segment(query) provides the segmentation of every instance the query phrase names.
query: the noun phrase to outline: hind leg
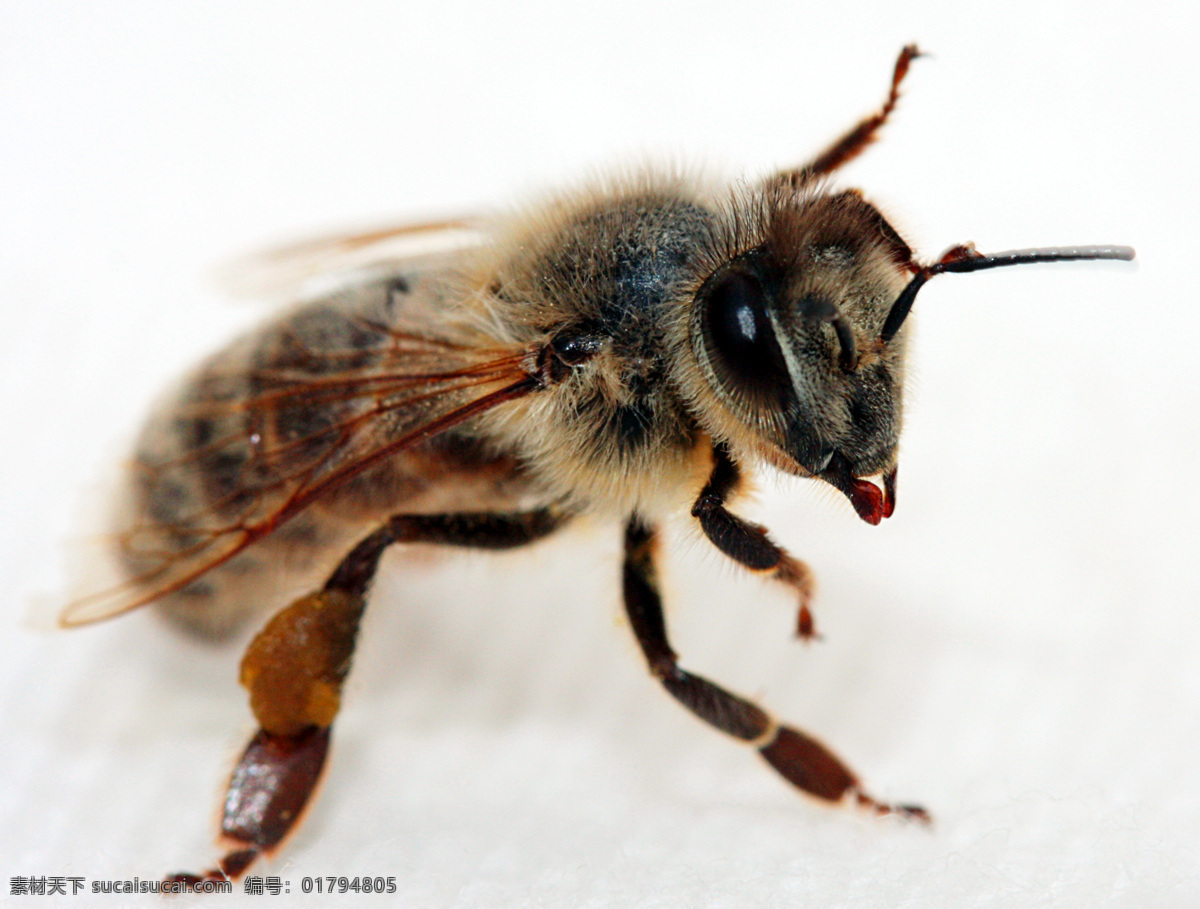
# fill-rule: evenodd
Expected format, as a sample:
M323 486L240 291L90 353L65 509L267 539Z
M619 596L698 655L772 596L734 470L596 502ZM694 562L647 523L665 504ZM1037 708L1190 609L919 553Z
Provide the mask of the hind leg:
M395 543L421 543L485 549L505 549L525 545L551 533L566 521L565 514L550 509L514 514L397 515L354 547L336 568L322 589L299 599L274 615L251 643L241 665L240 681L250 692L251 707L260 726L236 766L224 800L220 837L228 850L215 867L199 875L183 873L169 879L187 884L240 877L262 854L270 853L295 829L319 781L327 755L332 724L339 710L341 689L350 669L361 618L383 552Z

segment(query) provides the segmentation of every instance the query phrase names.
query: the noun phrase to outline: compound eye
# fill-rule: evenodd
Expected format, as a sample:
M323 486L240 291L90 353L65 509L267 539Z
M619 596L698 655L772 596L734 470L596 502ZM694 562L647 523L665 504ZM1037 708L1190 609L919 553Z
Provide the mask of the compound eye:
M791 386L786 364L772 325L767 315L767 296L762 283L756 275L743 271L731 271L718 277L707 291L704 313L705 333L718 375L731 390L750 394L759 399L778 399Z

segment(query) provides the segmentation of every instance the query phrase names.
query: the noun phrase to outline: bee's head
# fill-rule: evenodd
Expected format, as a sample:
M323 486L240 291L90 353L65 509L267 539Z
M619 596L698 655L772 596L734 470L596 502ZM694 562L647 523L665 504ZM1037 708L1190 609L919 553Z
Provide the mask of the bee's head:
M715 433L792 473L823 478L848 496L862 517L874 524L891 513L890 493L861 478L882 474L886 487L892 487L901 422L905 333L899 332L886 344L880 339L888 313L911 276L912 252L877 209L852 192L789 197L764 207L756 244L728 257L713 269L696 292L691 325L692 347L717 408Z
M905 321L918 289L931 277L944 271L968 271L1023 262L1086 258L1132 258L1132 250L1122 247L1047 249L983 256L969 246L954 247L932 266L915 262L910 249L879 211L856 192L804 192L769 183L756 208L736 219L738 235L730 238L696 291L691 312L690 342L704 382L697 402L713 435L744 454L761 457L788 473L821 478L845 494L863 519L873 524L892 514L901 419L906 343ZM881 486L865 478L880 476Z

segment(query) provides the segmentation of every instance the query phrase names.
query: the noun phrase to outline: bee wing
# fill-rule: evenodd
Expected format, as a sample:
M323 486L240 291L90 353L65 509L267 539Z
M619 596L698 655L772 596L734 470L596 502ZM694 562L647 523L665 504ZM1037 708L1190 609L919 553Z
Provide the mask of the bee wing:
M460 217L440 220L385 226L363 232L326 235L253 253L233 260L215 270L213 277L221 291L241 299L288 301L320 295L369 279L375 274L395 273L408 270L428 270L465 249L477 246L486 238L485 221L478 217Z
M177 418L221 416L235 410L266 418L276 431L239 431L207 442L178 458L140 458L135 466L169 506L169 491L194 483L218 484L227 494L209 497L199 511L155 515L153 520L142 519L116 540L123 554L136 563L135 576L107 589L71 602L60 615L60 626L73 626L97 621L138 608L188 585L279 529L317 500L396 455L490 409L533 392L539 384L528 367L529 351L525 348L483 350L389 329L389 353L374 357L369 364L310 373L264 370L255 376L261 391L246 399L215 393L193 396L172 414ZM302 434L278 432L292 415L309 429ZM311 419L313 411L337 416L316 423Z

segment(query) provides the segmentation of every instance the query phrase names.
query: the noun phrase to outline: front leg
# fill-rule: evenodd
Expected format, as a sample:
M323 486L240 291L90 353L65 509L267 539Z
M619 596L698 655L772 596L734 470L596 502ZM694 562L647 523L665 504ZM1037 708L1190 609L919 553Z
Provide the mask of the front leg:
M421 543L500 550L524 545L553 532L568 516L554 509L512 514L397 515L356 545L340 563L321 590L301 598L274 615L252 641L242 661L240 680L250 693L251 708L260 727L237 764L228 787L222 811L221 840L229 849L214 868L199 875L180 873L168 879L188 885L240 877L262 855L272 852L298 823L320 779L329 745L331 726L339 710L342 686L349 672L368 592L385 549L396 543Z
M825 746L802 732L780 724L754 704L678 667L678 657L669 644L658 587L656 565L657 547L656 533L635 513L626 526L623 589L627 614L651 672L672 696L705 722L756 747L765 760L788 781L802 790L821 799L836 802L848 798L880 815L896 813L928 822L929 816L923 808L905 805L895 806L880 802L863 791L856 776Z
M741 485L742 475L723 444L715 444L713 448L714 467L711 476L692 509L692 515L698 519L706 536L721 552L750 570L767 574L796 590L800 601L797 625L798 637L809 639L816 635L810 605L814 589L814 579L809 566L789 554L770 539L765 528L736 516L726 509L724 503Z

